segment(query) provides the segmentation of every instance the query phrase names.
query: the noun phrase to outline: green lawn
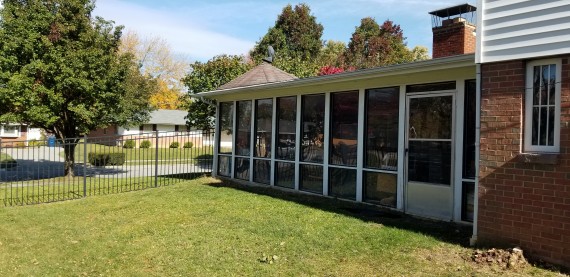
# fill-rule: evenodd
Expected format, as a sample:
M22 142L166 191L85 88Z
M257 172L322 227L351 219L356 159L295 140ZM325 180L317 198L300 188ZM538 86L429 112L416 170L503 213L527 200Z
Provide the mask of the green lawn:
M117 146L108 146L97 144L93 144L87 143L87 153L93 152L108 153L125 153L127 162L136 162L141 163L144 161L154 161L157 156L156 148L125 148ZM210 159L213 152L212 147L194 147L190 148L158 148L158 159L162 161L166 161L185 160L199 158L207 158L208 155ZM83 162L84 154L84 147L81 141L75 150L75 162ZM63 150L60 154L61 158L65 156Z
M468 259L473 249L462 246L459 242L466 242L469 232L446 223L417 220L376 210L360 205L318 197L282 192L266 188L254 188L220 182L211 178L202 178L168 187L51 204L0 209L0 276L96 276L313 276L491 276L496 275L519 276L559 276L555 273L531 266L515 271L506 271L473 263Z

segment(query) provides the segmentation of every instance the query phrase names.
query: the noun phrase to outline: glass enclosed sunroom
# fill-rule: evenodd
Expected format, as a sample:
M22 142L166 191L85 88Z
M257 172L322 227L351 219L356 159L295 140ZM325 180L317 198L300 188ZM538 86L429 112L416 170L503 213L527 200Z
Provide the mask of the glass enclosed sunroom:
M469 222L473 220L475 157L476 71L473 54L445 58L319 77L271 81L264 83L245 83L242 76L240 84L197 95L217 100L215 161L212 174L217 177L233 179L270 186L384 206L411 214L438 219ZM264 71L280 71L270 65L264 63ZM249 75L260 74L255 67Z

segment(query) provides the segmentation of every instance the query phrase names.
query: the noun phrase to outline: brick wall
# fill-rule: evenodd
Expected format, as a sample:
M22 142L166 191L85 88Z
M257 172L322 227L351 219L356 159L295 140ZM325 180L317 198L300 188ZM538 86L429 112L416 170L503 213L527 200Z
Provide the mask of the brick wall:
M564 56L562 61L561 148L560 154L535 157L531 159L521 154L523 142L525 77L526 65L525 61L514 61L486 64L482 64L481 127L481 146L478 229L480 242L499 243L522 247L528 255L548 261L570 267L570 71L569 56Z
M25 145L27 138L27 133L28 127L24 125L20 125L20 130L19 137L2 137L0 138L2 142L2 147L12 147L21 146Z
M445 20L443 25L439 27L433 28L433 58L439 58L470 53L474 53L476 48L476 37L474 34L476 27L464 21L455 22L451 21L445 22Z

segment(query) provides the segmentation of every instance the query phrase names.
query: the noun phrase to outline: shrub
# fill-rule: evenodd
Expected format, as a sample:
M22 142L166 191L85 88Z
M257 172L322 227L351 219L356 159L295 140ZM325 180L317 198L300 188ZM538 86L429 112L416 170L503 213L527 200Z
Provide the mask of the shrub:
M185 142L183 146L183 148L192 148L193 146L193 142Z
M143 140L140 144L140 146L138 147L143 148L150 148L151 144L152 143L148 140Z
M127 148L130 149L135 148L136 144L134 140L130 139L128 140L126 140L123 145L123 148Z
M125 153L102 153L90 152L92 153L88 153L88 159L89 163L95 166L119 165L123 165L125 161Z
M179 148L180 145L179 142L175 141L171 143L169 147L172 148Z
M42 140L32 140L28 142L28 146L31 147L35 147L44 146L46 145L46 141Z

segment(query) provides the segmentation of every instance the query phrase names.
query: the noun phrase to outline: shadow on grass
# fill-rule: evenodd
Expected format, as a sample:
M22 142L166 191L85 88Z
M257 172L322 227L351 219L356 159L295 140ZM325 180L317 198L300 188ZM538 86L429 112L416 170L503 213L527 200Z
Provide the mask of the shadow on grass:
M468 247L470 237L472 233L472 227L455 223L428 220L410 216L400 212L368 204L341 200L334 198L295 192L283 189L256 185L247 185L223 179L221 183L212 183L204 184L212 187L223 188L229 188L292 202L313 208L344 215L359 219L366 222L372 222L395 228L409 230L424 235L433 237L441 241L457 244Z

